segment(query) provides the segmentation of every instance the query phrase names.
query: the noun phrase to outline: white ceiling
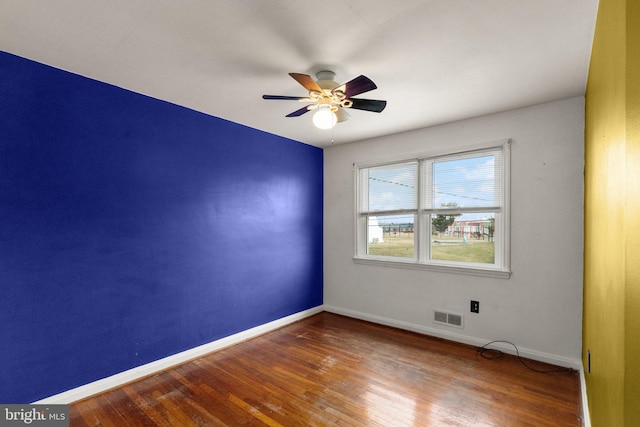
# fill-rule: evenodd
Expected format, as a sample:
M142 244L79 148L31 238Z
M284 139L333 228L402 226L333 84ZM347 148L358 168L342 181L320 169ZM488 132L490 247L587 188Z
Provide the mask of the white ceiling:
M0 5L0 46L1 50L275 134L321 147L374 137L584 94L598 4L595 0L257 0L1 0ZM288 119L285 115L303 106L295 101L269 101L261 99L262 94L306 96L306 90L286 74L290 72L313 74L322 69L333 70L341 84L363 73L374 81L379 88L358 97L388 100L387 108L381 114L350 109L351 118L327 132L313 127L310 114Z

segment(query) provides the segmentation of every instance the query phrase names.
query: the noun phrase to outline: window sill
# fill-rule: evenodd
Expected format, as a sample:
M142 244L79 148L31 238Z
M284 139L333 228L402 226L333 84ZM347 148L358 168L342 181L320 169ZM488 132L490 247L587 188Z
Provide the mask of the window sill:
M383 267L402 268L432 271L459 274L507 279L509 279L512 271L506 270L484 269L480 268L451 266L431 264L424 264L411 261L393 261L377 259L353 257L353 262L357 264L383 266Z

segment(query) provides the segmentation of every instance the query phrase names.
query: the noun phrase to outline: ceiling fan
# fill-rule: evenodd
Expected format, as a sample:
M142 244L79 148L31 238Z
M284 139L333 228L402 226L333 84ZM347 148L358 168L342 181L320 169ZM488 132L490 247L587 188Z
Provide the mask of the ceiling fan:
M312 110L316 110L313 117L314 124L321 129L330 129L337 123L349 119L349 114L344 110L349 108L381 113L386 106L386 101L356 98L351 97L378 88L368 77L361 75L341 85L334 81L335 72L325 70L316 73L317 81L307 74L293 73L288 74L308 90L308 96L304 97L273 95L263 95L263 99L272 100L296 100L302 102L310 102L312 103L287 115L286 117L298 117Z

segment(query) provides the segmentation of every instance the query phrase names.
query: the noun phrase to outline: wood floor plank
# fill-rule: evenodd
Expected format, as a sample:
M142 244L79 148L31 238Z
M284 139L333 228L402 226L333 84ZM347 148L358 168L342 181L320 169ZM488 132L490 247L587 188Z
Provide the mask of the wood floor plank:
M152 399L150 394L137 392L132 385L126 385L122 387L122 391L127 395L131 403L139 408L146 416L150 422L150 425L165 427L171 427L168 420L158 411L157 405L160 405L153 399ZM142 419L141 423L146 425L146 421Z
M526 368L516 357L507 355L497 360L484 359L475 347L349 318L325 312L111 391L72 404L70 408L71 426L298 426L372 426L376 427L463 426L485 427L532 426L582 426L578 372L538 373ZM545 364L527 361L538 369L558 368Z

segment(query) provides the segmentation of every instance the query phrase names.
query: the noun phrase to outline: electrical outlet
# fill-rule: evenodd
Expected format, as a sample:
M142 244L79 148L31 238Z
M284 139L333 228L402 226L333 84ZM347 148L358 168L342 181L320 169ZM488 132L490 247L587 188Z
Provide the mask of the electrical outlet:
M470 304L470 311L473 313L479 313L479 301L474 301L472 300Z

